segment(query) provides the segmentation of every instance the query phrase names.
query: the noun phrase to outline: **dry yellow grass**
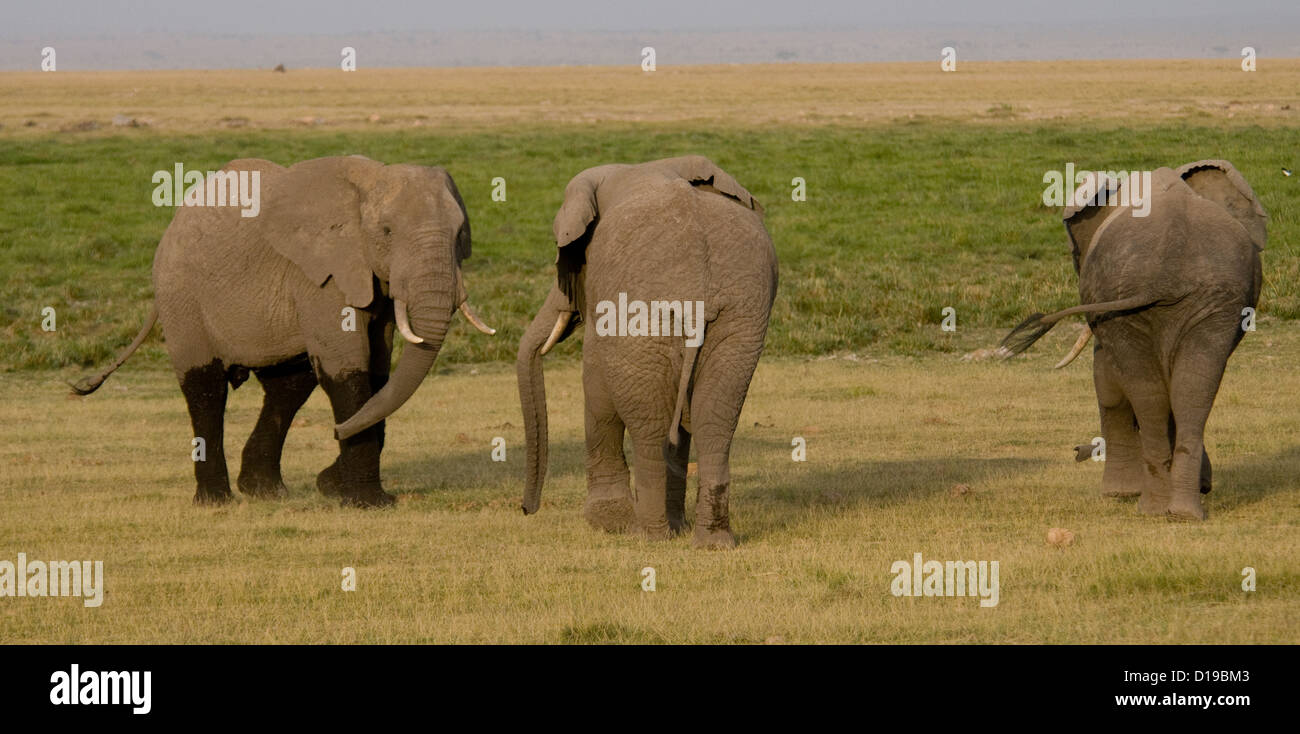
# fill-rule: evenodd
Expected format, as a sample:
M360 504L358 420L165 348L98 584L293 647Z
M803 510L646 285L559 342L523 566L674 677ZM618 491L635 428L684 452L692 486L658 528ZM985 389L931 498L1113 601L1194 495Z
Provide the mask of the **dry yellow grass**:
M459 126L697 121L739 126L774 124L860 124L921 117L998 121L1054 120L1139 121L1188 118L1201 122L1245 118L1260 124L1291 124L1300 119L1300 59L1264 59L1254 73L1242 72L1234 59L1023 62L962 62L955 73L942 73L937 63L735 65L661 68L650 74L637 67L398 69L251 71L0 73L0 121L6 133L55 130L91 120L107 126L117 114L148 120L152 126L171 133L229 128Z
M1134 503L1099 497L1100 463L1075 464L1071 447L1097 434L1088 355L1064 372L1049 368L1074 335L1064 328L1015 363L963 362L954 356L767 360L760 364L738 433L733 458L733 519L742 544L730 552L695 551L685 538L660 543L594 531L579 517L583 495L581 381L573 343L561 345L548 373L552 432L552 470L539 515L520 514L523 448L513 369L499 364L436 375L390 422L384 465L387 485L402 498L394 510L346 511L314 492L313 477L334 455L328 407L318 390L289 435L284 469L293 497L281 502L244 502L218 509L193 507L188 420L171 374L125 368L92 397L71 401L54 373L6 375L0 387L0 558L103 559L108 582L103 607L88 610L76 599L0 598L0 642L764 642L1293 642L1300 608L1299 457L1294 426L1300 327L1264 320L1235 356L1208 429L1216 479L1208 523L1180 524L1138 515ZM889 591L891 564L919 552L931 560L999 560L1000 604L982 609L974 598L895 598ZM232 395L227 442L232 471L261 399L252 382ZM986 345L998 335L960 333L961 348ZM506 438L507 462L490 461L492 437ZM1249 565L1258 572L1258 590L1243 592L1241 570ZM808 441L807 462L790 460L795 435ZM357 569L357 591L340 590L342 568ZM641 591L641 568L657 570L657 591ZM1049 546L1051 528L1069 529L1073 543Z

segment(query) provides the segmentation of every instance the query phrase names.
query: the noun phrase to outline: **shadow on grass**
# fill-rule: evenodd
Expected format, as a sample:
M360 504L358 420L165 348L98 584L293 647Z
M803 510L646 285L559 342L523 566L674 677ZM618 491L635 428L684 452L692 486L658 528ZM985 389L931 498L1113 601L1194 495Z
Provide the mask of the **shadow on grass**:
M432 496L438 493L478 493L494 491L504 483L510 487L510 498L521 499L525 484L526 451L523 443L507 443L506 461L492 461L492 445L486 444L471 449L459 444L441 449L432 449L423 457L382 464L383 481L390 491ZM585 446L580 440L552 441L549 446L548 468L542 498L546 500L546 490L560 483L578 482L585 487Z
M1225 466L1214 465L1212 492L1206 498L1206 505L1211 513L1209 521L1213 521L1215 512L1229 512L1255 504L1281 492L1295 491L1297 487L1295 477L1300 476L1300 444L1266 457L1247 457Z
M950 495L956 485L967 485L977 493L988 488L989 482L1043 470L1048 460L1026 458L928 457L905 460L856 461L836 460L833 466L819 466L817 462L796 463L789 460L789 446L779 441L749 439L732 457L732 506L745 514L745 506L765 506L771 519L763 522L759 535L809 520L807 509L824 508L830 511L885 507L910 502L927 502ZM491 462L487 450L439 452L420 459L385 466L385 482L390 490L433 498L441 494L458 497L493 493L492 499L520 500L524 484L524 449L519 447L508 454L508 462ZM585 497L585 449L581 440L551 442L543 503L568 509L574 498L559 504L554 492L556 485L579 486L579 497ZM687 484L687 515L691 516L698 489L698 477L690 477ZM498 488L504 483L509 488L503 495ZM766 461L762 457L786 457Z

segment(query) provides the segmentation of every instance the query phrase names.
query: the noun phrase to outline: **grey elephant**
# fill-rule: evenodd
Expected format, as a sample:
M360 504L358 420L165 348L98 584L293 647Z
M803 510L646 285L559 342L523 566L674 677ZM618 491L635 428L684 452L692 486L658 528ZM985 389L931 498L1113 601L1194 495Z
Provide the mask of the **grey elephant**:
M395 501L381 486L379 470L385 419L413 394L434 362L457 308L480 330L492 333L470 309L459 266L471 251L470 225L464 204L450 175L441 168L412 165L387 165L357 156L313 159L286 168L262 159L234 160L204 182L210 192L242 178L260 182L260 211L250 218L232 206L185 206L178 208L157 249L153 265L154 307L136 339L107 370L72 386L77 394L91 394L144 341L157 320L162 324L167 349L189 409L195 438L203 441L205 457L194 462L198 504L231 500L222 436L228 385L236 389L253 372L266 393L261 413L243 451L238 488L251 496L282 496L285 492L280 466L283 443L293 417L319 382L330 399L340 448L338 458L317 476L317 488L348 506L383 506ZM409 343L389 379L394 326Z
M517 374L527 440L527 469L523 511L536 512L547 467L547 408L541 357L583 324L583 378L588 496L583 514L592 526L610 531L636 530L656 539L684 531L686 470L692 438L697 446L699 486L693 533L695 546L732 547L736 542L729 520L729 452L753 371L760 357L777 284L777 261L760 206L737 181L703 156L686 156L633 165L605 165L587 169L569 181L553 226L558 252L555 282L545 302L520 341ZM636 473L634 495L624 454L624 431L631 436Z
M1260 253L1266 244L1267 215L1247 182L1228 161L1208 160L1152 172L1147 202L1130 195L1125 206L1125 189L1137 183L1096 178L1063 214L1072 247L1082 304L1050 315L1033 314L1002 341L1006 354L1020 353L1065 316L1085 313L1089 326L1059 368L1079 354L1090 334L1095 334L1094 379L1106 452L1102 492L1112 496L1140 495L1139 510L1184 519L1206 519L1200 495L1211 489L1211 465L1203 443L1204 429L1228 359L1252 322L1262 284ZM1149 206L1147 217L1133 216Z

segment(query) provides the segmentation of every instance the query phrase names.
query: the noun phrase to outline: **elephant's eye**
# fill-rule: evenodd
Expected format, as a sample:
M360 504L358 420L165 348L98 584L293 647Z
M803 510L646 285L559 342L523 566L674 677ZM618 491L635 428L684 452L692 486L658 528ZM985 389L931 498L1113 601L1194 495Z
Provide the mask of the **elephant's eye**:
M385 236L387 236L391 235L391 228L387 226L383 226L383 232Z

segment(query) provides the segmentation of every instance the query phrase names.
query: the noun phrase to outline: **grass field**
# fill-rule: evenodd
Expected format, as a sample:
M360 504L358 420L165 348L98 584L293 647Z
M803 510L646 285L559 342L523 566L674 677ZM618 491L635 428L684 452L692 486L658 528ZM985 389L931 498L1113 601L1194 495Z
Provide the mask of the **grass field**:
M407 642L935 642L1293 642L1300 609L1300 451L1295 440L1295 396L1300 390L1300 262L1294 249L1300 200L1293 157L1300 148L1300 60L1272 60L1250 75L1225 62L1110 62L963 65L956 75L919 65L664 68L650 76L619 69L226 72L0 74L0 508L0 558L103 559L108 577L104 606L87 610L75 599L0 599L0 642ZM133 336L149 306L151 254L172 213L149 204L155 169L212 168L245 155L285 162L350 153L447 166L465 194L476 239L465 277L481 314L500 331L490 339L456 325L432 378L390 421L383 472L399 506L380 512L344 511L314 492L314 477L336 454L324 395L313 395L285 447L289 500L195 509L187 415L157 334L97 395L68 401L64 381L106 361ZM768 344L735 439L732 511L741 546L731 553L693 552L687 539L658 543L590 531L579 515L584 491L578 344L563 344L548 360L553 459L541 514L522 517L523 434L510 359L552 273L550 222L568 179L586 166L703 152L733 174L763 202L782 266ZM1049 369L1075 335L1067 326L1012 363L961 361L961 354L992 345L1025 314L1078 302L1059 212L1041 204L1043 173L1072 161L1081 167L1140 169L1220 156L1235 162L1271 212L1261 323L1235 355L1208 430L1216 481L1206 524L1173 524L1140 516L1133 503L1098 497L1101 464L1074 464L1071 447L1099 433L1087 355L1065 372ZM928 560L999 560L1000 605L981 609L975 599L893 598L889 565L919 552ZM262 396L252 383L233 394L227 422L232 477ZM1075 544L1059 549L1043 541L1049 527L1072 529ZM358 569L357 592L339 590L342 567ZM958 310L958 332L939 331L944 306ZM507 178L508 201L492 203L490 180ZM149 119L148 127L111 127L115 114ZM790 460L794 436L808 440L808 462ZM642 567L657 569L657 591L640 590ZM507 462L489 460L494 436L506 439ZM42 307L56 308L58 330L41 331ZM791 180L806 178L808 201L791 201ZM1243 592L1241 570L1257 569L1258 590Z
M693 551L687 539L655 543L591 530L580 517L584 488L580 370L573 364L549 371L553 456L540 513L522 516L523 437L512 368L499 364L455 368L434 378L390 421L383 470L398 507L378 512L346 511L314 492L314 475L334 457L327 402L318 390L289 434L284 463L291 499L210 509L193 508L188 420L170 373L127 369L87 400L66 400L60 378L75 372L10 375L0 389L0 491L5 558L103 559L107 581L103 606L87 610L78 599L0 599L0 637L7 641L286 642L768 642L1231 642L1294 641L1300 585L1296 483L1300 465L1290 404L1300 389L1300 328L1266 319L1235 356L1206 439L1217 472L1206 524L1176 524L1139 515L1133 502L1099 497L1101 464L1074 462L1071 447L1097 434L1088 357L1062 373L1049 368L1074 334L1053 334L1027 358L1009 363L965 362L951 356L765 360L756 375L734 450L732 514L741 545L733 552ZM890 565L917 552L933 560L999 560L1000 604L982 609L975 598L893 598ZM246 386L232 395L227 442L232 468L261 403L258 387ZM1051 548L1044 537L1055 526L1075 532L1074 545ZM1258 590L1243 592L1241 570L1249 565L1258 572ZM357 569L357 592L340 591L343 567ZM807 440L807 462L791 461L791 439ZM506 439L506 462L490 461L493 437ZM640 572L655 567L657 591L642 592ZM959 338L972 347L995 337L975 332Z

